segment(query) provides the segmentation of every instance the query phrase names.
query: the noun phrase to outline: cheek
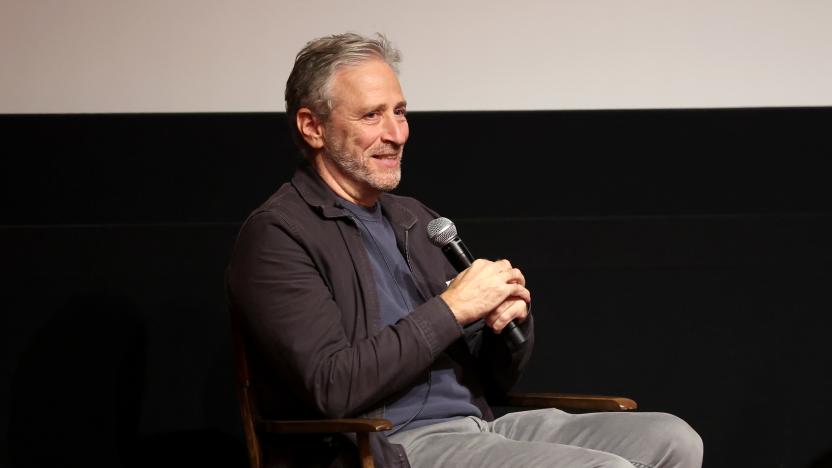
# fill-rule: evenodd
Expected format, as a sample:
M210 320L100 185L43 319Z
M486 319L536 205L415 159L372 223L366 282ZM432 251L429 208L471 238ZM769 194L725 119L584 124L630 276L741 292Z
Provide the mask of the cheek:
M404 121L402 126L402 130L405 142L409 137L409 125L407 121Z
M353 140L357 146L364 150L368 150L378 143L381 139L381 132L374 129L364 129L364 130L356 134L354 140Z

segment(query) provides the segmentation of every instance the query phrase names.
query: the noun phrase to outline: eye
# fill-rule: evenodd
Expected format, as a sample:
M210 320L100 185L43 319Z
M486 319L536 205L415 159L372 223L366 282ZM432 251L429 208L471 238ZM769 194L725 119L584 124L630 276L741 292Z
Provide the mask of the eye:
M398 116L405 117L407 114L407 109L404 107L400 107L395 110L395 114Z
M376 111L372 111L365 114L364 114L363 118L368 120L372 120L376 119L380 116L380 112Z

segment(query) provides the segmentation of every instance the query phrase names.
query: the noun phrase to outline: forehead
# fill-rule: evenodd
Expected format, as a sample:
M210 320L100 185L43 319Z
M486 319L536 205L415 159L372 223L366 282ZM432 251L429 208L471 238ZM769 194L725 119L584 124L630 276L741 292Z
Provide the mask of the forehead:
M335 99L335 104L360 104L364 105L387 104L391 101L399 102L404 100L398 77L395 72L387 63L380 59L373 59L354 65L344 66L334 73L330 86L330 96Z

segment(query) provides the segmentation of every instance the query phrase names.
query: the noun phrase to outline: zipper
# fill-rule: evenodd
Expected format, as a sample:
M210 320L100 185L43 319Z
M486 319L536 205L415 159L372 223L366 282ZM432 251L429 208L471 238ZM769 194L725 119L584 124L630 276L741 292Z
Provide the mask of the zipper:
M408 246L409 234L409 230L411 229L406 229L405 232L404 248L405 252L405 257L406 263L412 274L413 274L413 269L410 258L409 245ZM415 281L415 276L414 278L414 283Z

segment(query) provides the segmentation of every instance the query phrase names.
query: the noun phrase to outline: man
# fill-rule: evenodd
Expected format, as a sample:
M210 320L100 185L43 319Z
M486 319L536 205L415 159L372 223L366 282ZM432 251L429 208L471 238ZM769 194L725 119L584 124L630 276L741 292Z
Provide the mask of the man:
M228 270L229 294L233 309L242 317L254 350L254 372L262 412L283 419L366 416L390 418L395 428L373 439L375 462L381 466L432 466L692 467L701 465L701 439L686 423L670 415L651 413L570 415L554 409L516 413L494 420L485 398L507 391L516 380L533 347L533 319L526 309L531 299L523 274L506 260L478 260L459 275L426 236L426 224L439 215L412 198L388 194L399 184L404 146L409 134L405 101L395 70L400 57L383 36L373 39L347 34L314 39L299 53L285 90L290 129L306 160L292 178L246 220L238 238ZM499 334L513 319L528 341L517 349L509 347ZM272 451L272 457L291 452L291 443ZM317 451L325 458L331 440Z

